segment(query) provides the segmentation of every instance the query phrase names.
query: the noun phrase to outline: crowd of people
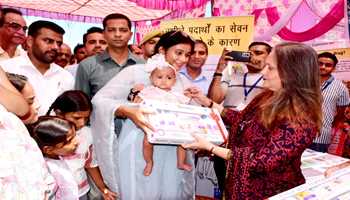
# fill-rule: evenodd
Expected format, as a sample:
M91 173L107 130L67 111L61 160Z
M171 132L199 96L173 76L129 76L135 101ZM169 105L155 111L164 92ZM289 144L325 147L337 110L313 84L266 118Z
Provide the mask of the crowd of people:
M305 179L300 168L302 154L307 147L322 152L327 152L332 140L334 130L341 130L350 136L350 107L349 88L332 75L338 62L337 56L329 52L317 53L312 47L301 43L283 43L273 46L261 41L252 42L247 49L250 54L250 60L242 65L246 70L239 70L231 65L235 62L228 54L230 50L224 48L214 71L208 71L205 67L209 52L205 41L195 39L181 31L164 32L157 30L147 33L139 44L128 45L132 36L130 19L123 14L113 13L103 19L103 28L91 27L83 36L83 44L77 44L73 51L62 39L67 30L50 21L38 20L28 26L20 11L12 8L2 8L0 18L0 199L25 199L42 200L46 199L79 200L96 199L151 200L185 200L195 199L195 150L205 150L213 156L216 175L226 200L243 199L265 199L304 183ZM219 111L229 132L228 144L218 146L193 133L194 142L180 145L151 145L144 136L156 131L145 117L153 111L134 105L146 100L154 100L208 107Z

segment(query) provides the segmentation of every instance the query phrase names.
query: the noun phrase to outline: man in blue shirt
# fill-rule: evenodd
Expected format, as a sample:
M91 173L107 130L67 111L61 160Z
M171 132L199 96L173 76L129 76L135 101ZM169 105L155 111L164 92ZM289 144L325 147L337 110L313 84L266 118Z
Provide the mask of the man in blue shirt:
M208 48L206 44L201 40L196 40L195 43L194 51L189 60L188 63L184 69L183 67L180 73L181 75L186 77L193 85L201 89L202 91L205 95L208 93L208 89L210 84L212 80L212 72L206 71L203 70L203 67L207 59L208 55Z

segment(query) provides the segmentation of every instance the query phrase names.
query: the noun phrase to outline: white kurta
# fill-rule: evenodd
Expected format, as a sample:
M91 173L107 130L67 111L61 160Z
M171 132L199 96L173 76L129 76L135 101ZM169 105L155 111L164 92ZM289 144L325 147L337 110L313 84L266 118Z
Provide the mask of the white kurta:
M194 199L195 190L194 183L194 170L188 172L177 169L176 160L176 146L158 145L154 146L154 166L151 176L143 176L144 161L142 154L142 142L143 136L133 123L128 123L124 126L122 131L116 130L121 128L115 126L114 113L119 106L127 103L127 96L131 88L136 84L142 83L146 86L150 85L149 76L143 64L128 67L120 72L97 93L92 100L94 107L91 119L91 125L96 153L100 169L104 179L109 188L117 192L121 195L121 199L184 199ZM173 88L174 91L182 92L190 83L178 76L176 84ZM193 165L193 155L189 153L187 162ZM116 135L120 133L119 137Z

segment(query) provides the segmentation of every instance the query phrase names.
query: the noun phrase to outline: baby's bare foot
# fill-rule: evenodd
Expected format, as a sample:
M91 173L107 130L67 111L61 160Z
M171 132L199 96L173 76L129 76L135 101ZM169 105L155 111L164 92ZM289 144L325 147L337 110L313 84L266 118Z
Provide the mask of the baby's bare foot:
M143 172L144 176L148 176L152 173L153 163L154 162L147 162Z

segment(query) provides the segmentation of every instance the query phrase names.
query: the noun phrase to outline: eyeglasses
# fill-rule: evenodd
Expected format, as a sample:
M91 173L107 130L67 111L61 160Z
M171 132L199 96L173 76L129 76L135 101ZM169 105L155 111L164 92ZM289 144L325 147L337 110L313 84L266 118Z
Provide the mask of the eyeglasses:
M319 66L320 67L324 66L323 65L328 68L333 67L333 64L331 63L325 63L320 61L318 62Z
M8 27L14 31L24 30L23 31L25 34L28 28L27 26L23 26L15 22L5 22L4 24L8 26Z

